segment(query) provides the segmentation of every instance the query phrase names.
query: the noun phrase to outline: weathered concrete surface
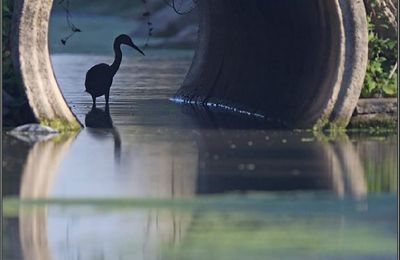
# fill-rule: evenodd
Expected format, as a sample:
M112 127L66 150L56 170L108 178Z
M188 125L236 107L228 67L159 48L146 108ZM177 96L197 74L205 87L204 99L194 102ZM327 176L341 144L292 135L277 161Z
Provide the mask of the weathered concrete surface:
M66 103L58 87L52 68L50 61L48 47L48 31L49 17L53 1L51 0L15 0L12 25L12 56L15 69L20 72L29 102L36 118L41 122L45 122L50 125L56 121L58 125L62 125L63 129L73 129L79 127L79 123Z
M174 97L179 101L228 107L263 115L268 118L282 121L294 127L306 127L321 126L329 122L339 126L346 126L349 121L358 100L365 74L367 59L367 25L365 9L363 1L333 0L328 1L310 0L284 0L280 1L264 0L251 1L231 0L218 1L204 0L198 2L200 18L200 33L196 53L191 67L182 87Z
M367 99L360 99L357 103L356 110L355 108L354 115L371 114L376 114L380 113L393 114L397 113L397 98L371 98Z
M370 99L360 99L357 103L357 105L349 124L349 128L367 129L372 128L383 128L387 129L392 130L397 128L398 111L397 106L397 98L372 98Z

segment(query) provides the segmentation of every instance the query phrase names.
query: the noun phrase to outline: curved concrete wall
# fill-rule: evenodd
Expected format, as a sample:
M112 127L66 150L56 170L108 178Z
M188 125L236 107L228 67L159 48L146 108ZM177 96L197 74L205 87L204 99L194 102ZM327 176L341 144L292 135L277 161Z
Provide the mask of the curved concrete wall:
M338 126L346 126L358 100L364 78L367 60L367 23L363 2L355 0L281 0L277 1L267 0L244 1L240 0L198 1L200 17L200 31L198 45L192 65L183 85L174 98L183 102L203 104L258 114L273 120L283 121L287 125L294 127L310 127L331 122Z
M238 0L203 0L198 2L200 17L200 34L196 54L189 72L181 88L174 98L193 103L212 104L256 113L272 119L283 121L294 127L308 127L324 124L329 121L341 126L347 125L358 99L364 77L367 59L367 24L363 2L356 0L254 0L250 1ZM13 32L14 38L13 58L17 68L21 72L29 102L37 118L41 121L60 120L74 126L78 122L66 103L57 85L50 62L47 41L49 16L53 0L15 0L15 9L13 21Z
M59 89L55 78L53 72L50 60L48 46L48 29L50 13L53 1L51 0L14 0L14 7L12 29L12 57L16 70L21 73L22 78L28 99L35 116L40 122L65 128L75 128L79 127L79 123L66 103Z

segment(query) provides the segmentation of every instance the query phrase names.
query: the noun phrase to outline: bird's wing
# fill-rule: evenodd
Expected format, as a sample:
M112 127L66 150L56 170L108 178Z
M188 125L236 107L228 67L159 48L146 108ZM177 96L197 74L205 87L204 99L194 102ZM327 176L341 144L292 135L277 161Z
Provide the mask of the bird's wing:
M85 83L86 89L91 88L89 87L93 86L104 83L104 78L106 75L107 77L110 72L110 67L108 64L100 63L102 64L98 64L89 69L86 75Z
M96 76L98 76L100 74L105 75L101 73L109 74L110 66L107 64L101 63L103 64L98 64L94 66L88 70L86 75L86 79Z

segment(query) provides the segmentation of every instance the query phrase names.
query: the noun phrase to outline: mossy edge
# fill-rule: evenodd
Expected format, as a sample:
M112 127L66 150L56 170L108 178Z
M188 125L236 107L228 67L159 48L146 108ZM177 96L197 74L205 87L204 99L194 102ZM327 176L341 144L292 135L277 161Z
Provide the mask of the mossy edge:
M46 126L48 126L54 129L55 129L61 133L74 132L76 132L80 130L81 129L81 125L76 121L74 122L70 122L65 120L59 119L40 119L39 121L41 125Z

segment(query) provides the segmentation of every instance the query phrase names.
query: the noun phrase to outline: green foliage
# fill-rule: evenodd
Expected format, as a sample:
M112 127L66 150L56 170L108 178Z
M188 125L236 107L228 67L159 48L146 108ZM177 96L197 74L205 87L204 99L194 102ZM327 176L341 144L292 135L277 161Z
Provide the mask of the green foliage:
M371 18L368 16L368 24L369 56L366 75L362 91L361 96L366 98L371 97L392 97L397 95L397 57L398 56L397 49L397 41L388 38L384 39L378 35L376 25L371 22ZM381 26L386 28L388 25L382 24Z

